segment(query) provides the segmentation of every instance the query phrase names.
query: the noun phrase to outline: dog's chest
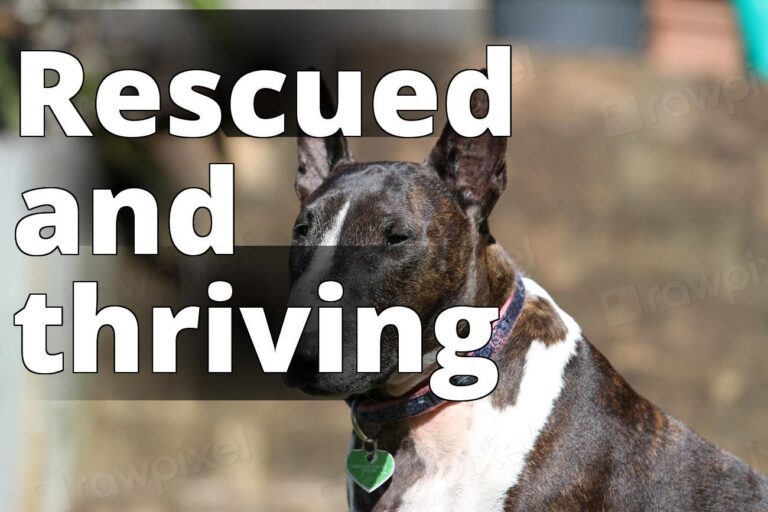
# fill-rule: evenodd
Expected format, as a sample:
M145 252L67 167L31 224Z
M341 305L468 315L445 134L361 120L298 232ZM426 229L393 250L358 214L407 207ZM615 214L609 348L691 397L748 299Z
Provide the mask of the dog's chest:
M477 402L455 404L426 421L421 421L411 429L413 455L419 460L422 473L404 491L400 499L399 511L449 510L480 510L487 511L502 510L507 492L514 484L525 463L525 458L530 445L526 432L503 432L505 423L511 422L515 412L495 409L488 398Z
M515 487L563 389L565 368L574 353L581 337L580 330L573 320L551 302L567 327L563 340L553 343L545 343L537 339L532 340L524 354L523 370L514 399L505 405L494 401L492 395L477 401L450 404L433 413L409 420L407 435L397 445L395 473L391 483L380 497L362 495L360 489L356 490L356 502L361 504L360 510L411 512L431 510L503 511L509 492ZM525 286L535 293L541 289L528 279ZM535 295L551 300L545 291Z

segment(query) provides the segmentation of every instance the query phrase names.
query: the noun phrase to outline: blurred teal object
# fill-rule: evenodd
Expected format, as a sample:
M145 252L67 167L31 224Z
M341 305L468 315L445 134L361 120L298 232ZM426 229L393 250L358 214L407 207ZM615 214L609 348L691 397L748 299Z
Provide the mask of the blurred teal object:
M768 79L768 0L733 0L740 20L748 63L754 72L764 79Z

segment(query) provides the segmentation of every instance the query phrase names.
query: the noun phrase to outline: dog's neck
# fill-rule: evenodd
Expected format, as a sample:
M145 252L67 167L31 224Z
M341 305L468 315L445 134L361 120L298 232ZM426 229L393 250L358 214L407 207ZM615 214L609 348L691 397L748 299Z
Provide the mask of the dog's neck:
M500 306L512 292L518 271L515 267L514 262L507 252L497 243L493 242L485 246L480 255L478 266L480 277L476 296L473 304L480 306Z
M493 242L479 246L467 274L473 283L467 283L461 303L472 304L478 307L490 307L501 306L514 291L516 277L518 272L512 259L509 255L498 243ZM424 372L416 374L394 374L380 389L381 394L387 397L393 398L402 396L425 382L436 368L436 357L437 347L424 354L423 363Z

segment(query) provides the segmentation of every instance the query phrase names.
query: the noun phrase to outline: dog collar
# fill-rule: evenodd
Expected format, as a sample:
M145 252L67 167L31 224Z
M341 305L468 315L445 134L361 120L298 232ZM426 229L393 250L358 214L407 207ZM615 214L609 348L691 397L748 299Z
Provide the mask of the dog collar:
M425 385L401 397L389 400L380 401L364 396L356 396L348 401L353 408L353 415L373 424L386 424L417 416L434 410L448 403L448 401L434 395L428 381ZM466 356L481 357L492 359L507 342L522 312L526 296L525 286L519 272L516 277L515 290L506 301L500 310L500 317L493 325L490 341L480 349L467 353ZM459 376L454 379L454 384L461 385L470 384L471 376Z

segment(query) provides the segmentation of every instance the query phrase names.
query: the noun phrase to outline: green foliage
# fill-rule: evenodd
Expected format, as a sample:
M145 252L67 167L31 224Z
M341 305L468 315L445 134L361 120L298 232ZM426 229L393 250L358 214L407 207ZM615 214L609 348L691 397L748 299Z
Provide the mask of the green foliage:
M205 10L218 9L222 9L223 6L220 0L184 0L187 5L191 8Z

